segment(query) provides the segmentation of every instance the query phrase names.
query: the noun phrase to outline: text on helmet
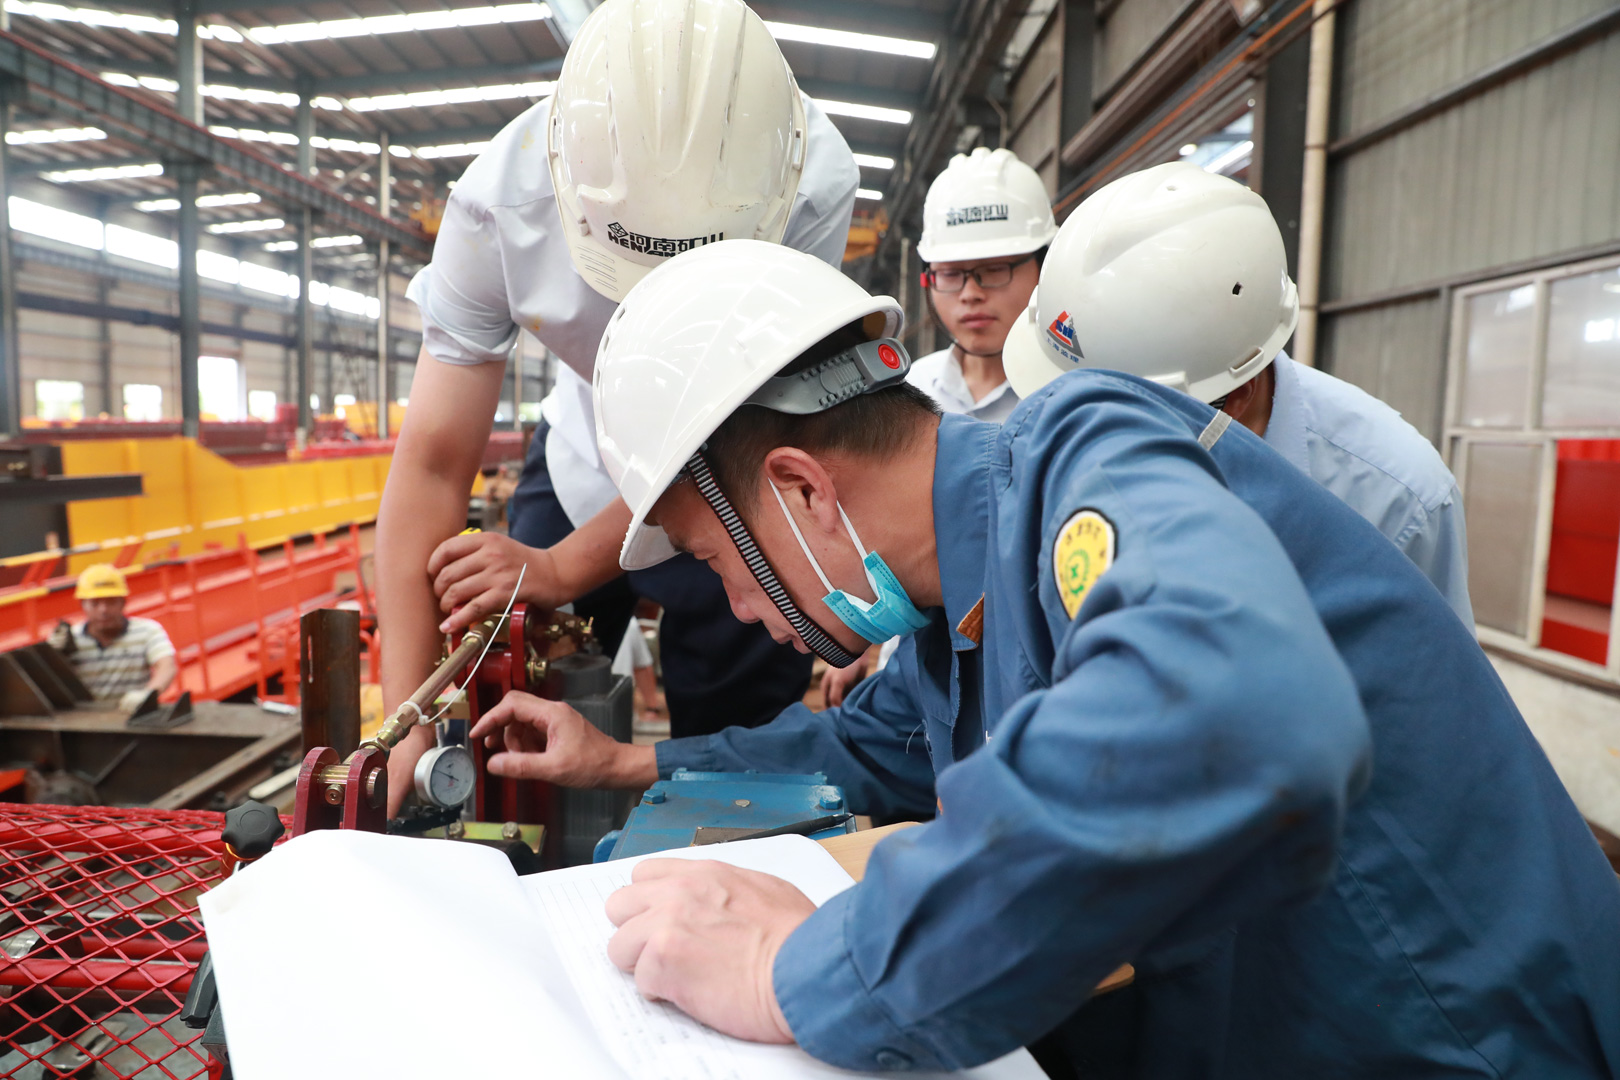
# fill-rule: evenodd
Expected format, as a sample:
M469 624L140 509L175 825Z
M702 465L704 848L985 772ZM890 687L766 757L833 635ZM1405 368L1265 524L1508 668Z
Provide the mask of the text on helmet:
M615 243L627 249L638 253L660 257L670 257L724 239L724 232L686 239L671 239L651 237L630 231L616 221L608 225L609 238Z
M961 208L947 209L945 223L948 227L966 224L1009 220L1009 204L1003 203Z

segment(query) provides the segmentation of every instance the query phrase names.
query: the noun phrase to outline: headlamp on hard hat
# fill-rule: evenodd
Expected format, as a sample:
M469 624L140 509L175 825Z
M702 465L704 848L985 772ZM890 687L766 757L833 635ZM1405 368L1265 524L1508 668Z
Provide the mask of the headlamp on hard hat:
M860 395L903 380L909 370L910 359L899 339L884 338L857 344L794 374L773 376L743 403L758 405L786 414L806 415L824 411Z

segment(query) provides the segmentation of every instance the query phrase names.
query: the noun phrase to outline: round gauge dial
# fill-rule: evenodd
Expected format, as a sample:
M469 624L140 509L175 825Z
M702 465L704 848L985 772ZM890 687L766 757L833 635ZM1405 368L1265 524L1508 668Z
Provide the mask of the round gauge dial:
M469 750L465 746L451 745L431 749L419 759L414 772L414 785L418 797L431 805L448 809L460 806L472 796L476 778L474 761Z

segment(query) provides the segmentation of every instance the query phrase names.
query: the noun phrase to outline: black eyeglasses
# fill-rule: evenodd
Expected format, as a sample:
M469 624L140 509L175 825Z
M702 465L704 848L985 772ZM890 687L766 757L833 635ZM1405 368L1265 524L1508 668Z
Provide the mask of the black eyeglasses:
M959 293L964 287L970 276L981 289L995 289L1005 287L1011 283L1014 271L1019 267L1034 260L1035 256L1031 255L1016 262L996 263L965 270L959 269L926 270L921 273L921 285L945 294Z

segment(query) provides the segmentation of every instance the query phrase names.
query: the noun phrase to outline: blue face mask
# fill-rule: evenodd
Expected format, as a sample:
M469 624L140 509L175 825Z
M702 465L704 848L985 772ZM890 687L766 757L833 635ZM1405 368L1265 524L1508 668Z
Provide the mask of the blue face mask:
M772 483L771 488L801 548L823 584L829 591L823 599L828 608L850 629L871 643L881 643L892 637L908 635L926 626L929 620L914 605L894 574L877 552L866 551L841 505L837 507L844 525L858 552L862 554L865 573L876 599L868 602L835 588L825 574L804 539L779 490Z

